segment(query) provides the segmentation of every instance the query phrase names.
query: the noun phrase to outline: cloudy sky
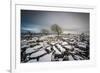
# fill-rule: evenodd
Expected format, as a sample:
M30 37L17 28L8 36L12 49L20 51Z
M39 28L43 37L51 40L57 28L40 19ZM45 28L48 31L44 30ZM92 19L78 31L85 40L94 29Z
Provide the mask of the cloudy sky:
M50 27L54 24L58 24L62 29L64 33L78 33L85 32L89 32L89 13L83 13L67 12L62 12L46 11L42 11L26 10L21 10L21 30L24 31L28 30L29 31L36 32L40 32L42 28L43 29L47 29L50 30Z

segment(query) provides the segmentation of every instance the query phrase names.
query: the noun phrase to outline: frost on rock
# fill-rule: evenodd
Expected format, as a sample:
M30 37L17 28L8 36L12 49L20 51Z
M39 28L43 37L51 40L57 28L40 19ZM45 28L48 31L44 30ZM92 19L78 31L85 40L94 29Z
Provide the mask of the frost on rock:
M42 46L40 44L39 46L31 47L33 48L28 48L26 51L26 53L30 53L41 48Z
M30 55L30 57L37 57L47 52L45 50L41 50L37 52Z
M82 60L88 60L90 58L89 55L89 40L82 41L78 38L77 37L76 39L74 34L74 38L69 38L65 36L60 36L58 39L58 37L54 35L55 36L51 35L44 35L46 36L36 37L36 36L31 39L27 40L26 39L22 40L21 41L21 62L24 63L40 62L44 62L57 61L67 61Z

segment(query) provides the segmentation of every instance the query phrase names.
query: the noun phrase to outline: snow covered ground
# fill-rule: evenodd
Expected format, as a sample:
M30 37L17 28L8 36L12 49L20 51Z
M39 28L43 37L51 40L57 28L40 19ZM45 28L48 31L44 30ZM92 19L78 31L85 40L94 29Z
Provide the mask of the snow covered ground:
M89 50L88 52L89 48L87 48L87 44L83 42L76 42L76 40L74 39L70 41L69 40L68 42L69 38L64 38L66 37L62 38L65 40L60 39L62 40L54 41L47 41L50 39L46 39L49 37L45 36L45 37L41 37L39 40L43 40L42 41L36 42L38 39L35 37L36 38L32 38L32 40L22 40L21 43L21 51L22 49L21 54L21 62L25 63L28 62L30 63L35 62L46 62L50 61L48 62L53 61L65 61L80 60L88 60L89 58ZM88 50L81 50L83 49L88 49ZM25 49L24 51L22 50Z

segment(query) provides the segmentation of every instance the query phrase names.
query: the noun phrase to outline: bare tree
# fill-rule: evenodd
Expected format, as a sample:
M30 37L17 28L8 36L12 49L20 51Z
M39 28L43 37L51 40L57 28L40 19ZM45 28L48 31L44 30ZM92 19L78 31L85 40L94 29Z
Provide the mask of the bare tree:
M60 26L56 24L55 24L51 26L51 30L58 35L58 38L59 36L62 32L62 30Z
M42 34L48 35L49 34L49 30L45 29L43 29L41 30Z

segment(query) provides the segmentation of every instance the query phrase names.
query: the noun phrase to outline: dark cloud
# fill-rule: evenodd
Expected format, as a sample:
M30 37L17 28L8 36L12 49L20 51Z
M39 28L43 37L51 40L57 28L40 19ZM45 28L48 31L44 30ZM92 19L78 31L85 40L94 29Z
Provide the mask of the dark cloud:
M34 32L39 31L44 28L49 29L50 31L50 27L54 24L58 24L64 31L68 31L81 32L88 32L89 30L89 13L83 13L69 12L61 12L47 11L41 11L27 10L21 10L21 27L22 31L23 29L34 31Z

